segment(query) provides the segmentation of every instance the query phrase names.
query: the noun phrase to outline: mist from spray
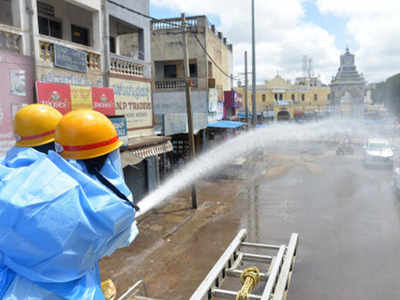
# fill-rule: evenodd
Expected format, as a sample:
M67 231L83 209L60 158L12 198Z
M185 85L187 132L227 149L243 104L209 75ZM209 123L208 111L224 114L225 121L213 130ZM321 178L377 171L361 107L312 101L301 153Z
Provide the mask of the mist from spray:
M136 216L142 215L161 204L174 194L190 185L197 180L234 160L240 156L246 156L255 151L262 150L280 143L294 143L328 141L344 135L356 138L361 141L368 137L371 133L365 128L359 120L328 119L327 120L305 124L285 123L287 124L276 123L265 128L260 128L251 130L227 141L206 152L187 164L159 187L154 191L145 197L139 204L140 210Z

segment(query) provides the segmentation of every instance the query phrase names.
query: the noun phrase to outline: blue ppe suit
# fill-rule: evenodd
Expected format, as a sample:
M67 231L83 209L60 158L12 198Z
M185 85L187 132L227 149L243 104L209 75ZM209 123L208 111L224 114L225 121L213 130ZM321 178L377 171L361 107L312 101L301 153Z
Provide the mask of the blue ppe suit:
M18 168L28 166L37 160L47 155L34 149L30 147L24 147L14 146L6 153L5 157L0 159L0 165L9 168ZM1 287L6 287L13 281L15 277L15 273L5 267L3 262L3 258L0 251L0 299L2 299L4 292ZM6 170L4 168L3 172Z
M25 147L13 146L6 154L6 155L3 160L1 160L0 164L10 168L17 168L31 165L32 163L41 158L46 156L47 155L30 147Z
M43 157L26 167L11 170L0 165L0 296L7 300L22 299L34 300L39 299L77 299L104 300L100 287L100 280L97 266L98 260L119 248L127 246L138 234L136 225L133 221L135 212L131 206L116 196L94 177L88 174L82 162L65 160L55 152L50 151L48 157ZM123 180L118 150L109 155L100 173L124 193L130 193ZM14 272L15 277L9 282Z

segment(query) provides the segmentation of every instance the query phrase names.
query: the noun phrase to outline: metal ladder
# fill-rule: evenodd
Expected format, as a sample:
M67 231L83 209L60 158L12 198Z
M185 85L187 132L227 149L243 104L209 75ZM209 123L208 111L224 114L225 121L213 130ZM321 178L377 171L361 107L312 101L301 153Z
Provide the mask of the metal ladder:
M262 291L259 295L253 294L248 295L250 300L285 300L293 272L298 244L298 233L292 233L288 245L275 245L254 243L246 242L247 236L247 230L242 228L236 236L189 300L198 300L231 299L235 300L237 295L237 291L229 290L222 288L224 282L228 279L240 277L243 270L240 269L241 265L247 262L256 263L260 265L260 272L261 283L263 286ZM117 300L157 300L137 295L140 287L145 288L143 281L139 281L133 286L122 296ZM248 252L252 249L255 252L266 251L273 252L269 255ZM242 250L249 249L245 252Z
M261 281L265 284L261 295L250 294L248 299L271 300L285 300L293 272L298 244L298 234L294 233L291 236L288 245L275 245L252 243L246 242L247 234L247 230L242 229L236 236L223 254L191 297L190 300L211 300L217 298L232 299L236 299L237 291L227 290L221 288L224 281L230 277L240 277L242 270L238 267L244 262L255 262L263 264L265 268L261 269ZM253 249L274 251L274 255L262 255L243 251L243 249Z

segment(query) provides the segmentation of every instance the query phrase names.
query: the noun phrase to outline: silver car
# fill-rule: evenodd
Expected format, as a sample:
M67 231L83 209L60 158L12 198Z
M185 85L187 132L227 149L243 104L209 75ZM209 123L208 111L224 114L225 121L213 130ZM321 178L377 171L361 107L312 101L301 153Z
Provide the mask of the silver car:
M393 157L394 155L393 150L388 140L384 139L372 138L374 139L369 139L364 147L364 164L367 166L386 166L390 167L393 166Z

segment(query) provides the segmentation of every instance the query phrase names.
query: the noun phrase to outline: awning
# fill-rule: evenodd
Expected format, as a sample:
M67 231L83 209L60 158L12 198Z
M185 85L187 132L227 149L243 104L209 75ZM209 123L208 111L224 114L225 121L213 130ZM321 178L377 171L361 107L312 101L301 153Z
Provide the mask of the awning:
M128 146L121 149L121 164L123 168L129 165L135 165L139 163L143 160L147 158L168 152L173 150L172 144L169 137L149 136L151 137L145 137L130 139Z
M207 128L220 128L233 129L241 127L247 124L242 122L232 121L223 120L214 123L208 124Z

